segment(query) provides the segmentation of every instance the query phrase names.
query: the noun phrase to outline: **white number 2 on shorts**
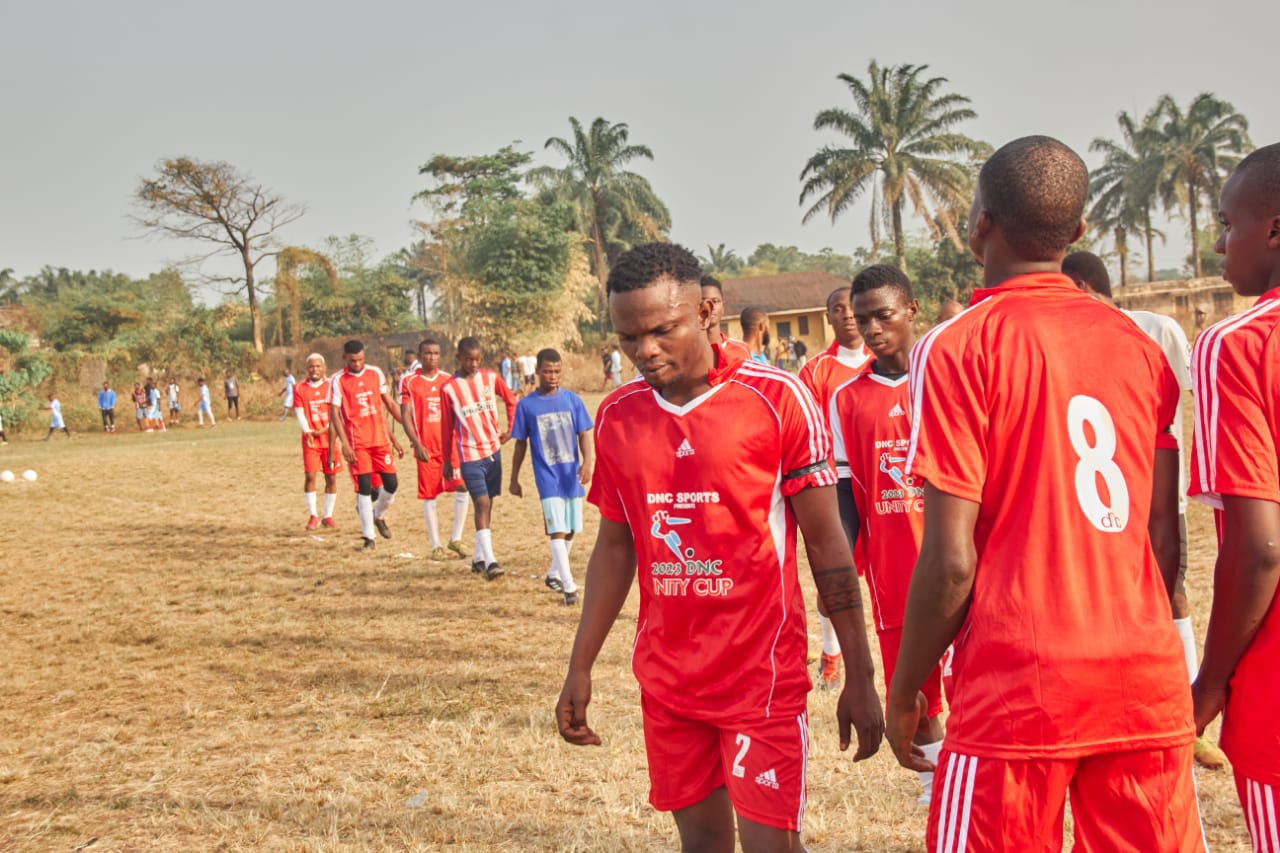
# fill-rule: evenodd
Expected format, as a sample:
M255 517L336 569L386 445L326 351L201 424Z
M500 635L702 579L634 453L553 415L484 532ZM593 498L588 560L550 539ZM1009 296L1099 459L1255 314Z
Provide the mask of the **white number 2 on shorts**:
M1097 399L1082 394L1071 398L1068 406L1067 421L1071 444L1079 460L1076 466L1074 479L1077 499L1084 514L1095 528L1104 532L1120 532L1126 528L1129 514L1129 493L1123 473L1114 460L1117 444L1114 422L1107 408ZM1110 505L1104 502L1098 487L1099 476L1104 483L1109 494ZM1090 445L1084 429L1085 423L1091 427L1095 443Z
M740 733L736 735L736 742L740 747L732 766L732 772L735 777L741 778L745 776L745 769L741 763L751 744L751 738Z

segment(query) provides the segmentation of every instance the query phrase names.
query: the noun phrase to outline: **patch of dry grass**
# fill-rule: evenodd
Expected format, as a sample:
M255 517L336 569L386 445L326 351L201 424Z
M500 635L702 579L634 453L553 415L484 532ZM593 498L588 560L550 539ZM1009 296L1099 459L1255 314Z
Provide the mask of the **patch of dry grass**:
M601 749L576 748L559 741L551 716L577 619L540 582L549 559L535 500L504 497L495 504L495 548L509 575L490 584L474 577L463 560L431 564L411 472L392 514L394 538L371 555L360 553L348 480L341 481L338 532L305 533L295 425L221 421L213 431L186 426L162 434L85 435L46 444L22 440L0 450L0 468L38 470L38 483L0 484L0 577L0 850L509 850L659 850L677 847L672 821L648 807L637 688L627 666L635 613L634 594L597 666L592 720L606 741ZM814 692L809 706L814 731L806 841L813 850L917 851L923 849L924 809L914 804L917 780L894 764L887 750L858 767L837 751L832 695ZM1200 772L1198 778L1210 842L1217 851L1247 849L1230 774ZM1209 515L1193 507L1192 590L1200 631L1206 621L1213 548ZM572 561L580 578L596 523L594 511ZM452 503L441 502L442 524L447 531Z

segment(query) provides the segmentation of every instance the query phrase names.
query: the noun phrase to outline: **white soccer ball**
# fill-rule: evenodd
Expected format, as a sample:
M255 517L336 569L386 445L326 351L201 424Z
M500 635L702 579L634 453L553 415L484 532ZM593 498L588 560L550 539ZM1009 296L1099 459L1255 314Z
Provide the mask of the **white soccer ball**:
M7 482L12 482L16 479L13 471L9 470L0 471L0 481Z
M22 475L24 480L29 482L33 482L37 480L37 471L30 469L26 469Z

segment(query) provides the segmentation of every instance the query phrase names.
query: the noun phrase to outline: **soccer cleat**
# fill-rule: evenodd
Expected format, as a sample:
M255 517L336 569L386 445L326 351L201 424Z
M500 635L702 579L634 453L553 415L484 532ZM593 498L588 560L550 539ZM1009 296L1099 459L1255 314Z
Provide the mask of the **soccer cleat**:
M388 539L392 538L390 530L385 518L375 517L373 521L378 533L384 538Z
M563 602L564 606L574 606L579 604L579 596L577 592L568 592L564 593Z
M321 520L321 525L327 528L331 528L336 529L338 526L335 521L332 517L326 517Z
M362 538L363 543L362 548L364 550L373 550L376 544L374 539L366 538Z
M483 574L485 571L485 564L481 561L473 561L471 565L471 572L475 574Z
M485 579L490 581L502 576L505 572L497 562L488 564L484 571Z
M464 551L463 544L460 540L455 540L448 543L447 548L461 558L466 559L469 555Z
M842 658L841 654L829 655L824 652L821 656L821 660L819 672L819 686L827 690L838 686L840 666Z
M1194 757L1196 762L1207 769L1221 769L1226 765L1227 759L1224 753L1206 737L1200 736L1194 741Z
M545 585L554 592L560 593L564 591L562 583L559 579L547 574L544 579Z
M434 561L441 562L449 559L449 554L443 547L437 547L432 550L430 557Z
M306 530L312 530L316 529L319 525L319 520L316 515L311 515L306 525Z

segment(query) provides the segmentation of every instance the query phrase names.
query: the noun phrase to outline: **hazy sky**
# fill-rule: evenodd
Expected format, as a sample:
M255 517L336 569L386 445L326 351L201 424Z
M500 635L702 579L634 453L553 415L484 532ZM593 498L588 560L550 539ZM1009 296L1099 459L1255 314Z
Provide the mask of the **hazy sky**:
M1280 115L1270 81L1276 10L1261 0L1242 0L1223 12L1186 0L1154 4L1115 0L1052 4L973 1L967 3L737 2L374 2L73 2L6 0L0 7L0 266L28 276L44 264L146 275L192 249L171 240L141 239L129 219L132 191L161 158L181 155L228 161L309 211L282 234L289 243L317 246L328 234L367 234L384 255L413 240L409 221L427 212L409 200L424 184L416 169L434 153L481 154L518 139L544 163L562 162L541 149L547 137L569 135L569 115L630 123L632 141L652 147L656 160L637 164L673 212L673 238L699 252L722 241L745 257L760 241L847 252L868 242L866 210L801 226L798 176L808 156L834 137L812 131L813 116L824 107L852 105L838 72L864 75L869 61L925 63L971 99L979 117L961 129L996 145L1031 132L1055 135L1085 155L1091 138L1116 135L1115 115L1122 110L1143 112L1166 92L1184 104L1204 90L1228 100L1249 118L1255 145L1280 140ZM1187 242L1179 221L1156 259L1161 266L1180 266Z

